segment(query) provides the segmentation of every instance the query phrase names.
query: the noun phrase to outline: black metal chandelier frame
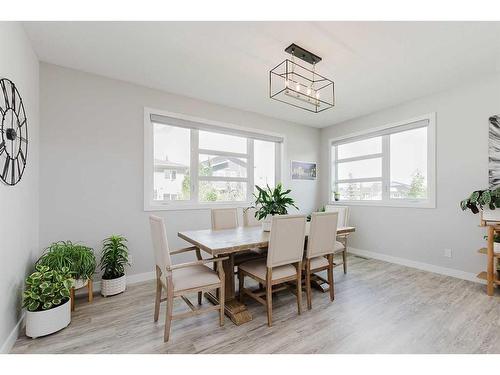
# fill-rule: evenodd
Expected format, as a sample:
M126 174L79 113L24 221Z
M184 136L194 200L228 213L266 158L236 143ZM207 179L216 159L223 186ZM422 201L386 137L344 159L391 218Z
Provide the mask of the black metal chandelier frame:
M269 71L269 94L270 98L314 113L318 113L331 108L335 105L335 90L333 81L315 72L315 66L322 58L294 44L292 44L284 50L292 55L292 59L296 57L301 59L312 65L312 69L304 66L290 59L286 59ZM310 87L314 87L314 92L319 93L325 93L331 89L330 100L313 96L306 92L310 92ZM284 81L285 83L284 87L273 92L273 78L276 78L279 82ZM299 73L302 69L303 73L308 73L312 78L307 77L303 74ZM308 83L306 86L295 78L298 78ZM301 85L305 87L306 93L299 90ZM286 100L282 98L289 98L294 100L294 102Z

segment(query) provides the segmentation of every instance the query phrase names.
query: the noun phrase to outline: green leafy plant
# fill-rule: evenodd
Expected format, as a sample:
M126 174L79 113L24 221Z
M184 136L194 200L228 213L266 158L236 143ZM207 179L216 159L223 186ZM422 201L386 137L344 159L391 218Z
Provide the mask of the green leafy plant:
M500 188L495 189L479 190L472 192L470 196L460 202L461 209L465 211L465 210L469 209L475 214L479 213L479 210L482 210L485 206L492 210L493 210L500 206Z
M126 245L127 239L122 236L117 235L113 235L103 241L102 257L101 259L100 266L103 273L103 279L113 279L118 278L124 275L124 269L126 265L130 265L128 258L128 249Z
M255 200L254 206L251 208L256 208L255 217L259 220L265 219L269 215L284 215L288 213L288 208L291 207L298 208L295 204L294 200L287 195L292 191L289 189L284 192L281 182L273 190L268 186L264 189L256 185L257 194L254 194Z
M319 209L314 212L325 212L326 210L325 206L324 206ZM308 217L306 218L309 223L311 220L311 216L313 215L310 214L306 216Z
M76 279L82 279L84 280L92 278L96 268L96 259L92 248L88 247L87 246L69 241L59 241L52 244L44 250L44 252L36 264L47 266L51 269L61 271L63 267L69 268L71 275Z
M70 298L70 289L73 284L73 280L70 271L68 267L62 267L61 270L55 270L43 265L36 265L35 272L28 276L25 283L25 290L23 293L23 307L32 312L51 309L63 304Z

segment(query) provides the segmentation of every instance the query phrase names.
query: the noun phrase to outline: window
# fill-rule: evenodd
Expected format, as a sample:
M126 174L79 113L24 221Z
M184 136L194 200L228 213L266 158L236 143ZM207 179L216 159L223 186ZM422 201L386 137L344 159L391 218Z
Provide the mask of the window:
M273 185L280 180L281 150L282 137L277 135L263 134L248 130L226 125L209 123L199 119L187 119L184 115L160 114L156 111L145 109L145 210L164 209L193 208L214 204L226 204L247 206L251 200L255 185Z
M331 163L330 200L334 202L334 193L338 192L342 203L374 205L403 206L431 208L435 206L435 185L434 181L435 161L435 113L377 129L372 132L350 136L331 141L330 157Z

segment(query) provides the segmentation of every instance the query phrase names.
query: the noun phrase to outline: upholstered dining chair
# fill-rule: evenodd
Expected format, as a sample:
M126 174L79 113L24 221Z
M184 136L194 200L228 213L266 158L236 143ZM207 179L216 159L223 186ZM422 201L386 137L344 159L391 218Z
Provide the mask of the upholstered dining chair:
M212 226L212 230L216 230L233 229L239 227L238 216L238 208L218 208L211 210ZM253 249L245 252L242 252L229 256L232 257L234 266L237 266L242 263L250 260L254 260L262 257L263 256L262 252L258 249ZM247 222L247 219L244 219L245 226ZM244 214L245 217L245 211Z
M248 208L243 209L243 217L244 225L245 227L249 227L260 226L261 222L255 217L256 209L252 207L248 207Z
M334 299L333 256L335 252L340 251L343 247L342 243L336 240L338 215L337 212L316 212L311 215L310 227L305 258L305 280L308 310L312 308L311 274L325 270L327 270L327 281L329 285L330 299L332 302Z
M334 212L338 213L338 220L337 227L348 227L349 223L350 208L348 206L326 205L325 208L325 212ZM349 234L344 234L338 236L337 240L343 244L343 248L337 251L336 253L342 253L342 263L336 263L335 266L343 265L343 270L345 275L347 272L347 238Z
M224 291L225 283L223 267L221 262L228 258L213 258L172 265L171 255L197 250L194 246L174 251L170 251L167 238L165 224L162 218L151 215L149 219L156 264L156 291L154 321L158 321L161 302L167 301L167 308L164 333L164 342L168 342L170 335L171 321L177 319L198 315L215 310L219 310L219 321L221 327L224 323ZM218 288L220 297L220 304L205 308L195 307L185 295L196 292L200 293ZM181 297L191 310L186 312L173 315L173 303L175 297ZM217 272L206 266L207 262L217 264ZM166 298L161 298L162 290L166 290Z
M302 215L277 215L272 218L272 230L270 234L269 244L267 258L243 263L239 266L238 270L240 297L240 302L243 302L243 296L247 295L262 304L266 306L267 314L268 326L272 327L272 293L287 288L287 286L273 290L273 286L295 281L296 285L296 293L298 314L301 315L301 300L302 296L301 281L303 253L304 249L306 216ZM258 290L257 292L252 291L244 287L244 279L246 276L250 277L260 283L265 287L265 291Z

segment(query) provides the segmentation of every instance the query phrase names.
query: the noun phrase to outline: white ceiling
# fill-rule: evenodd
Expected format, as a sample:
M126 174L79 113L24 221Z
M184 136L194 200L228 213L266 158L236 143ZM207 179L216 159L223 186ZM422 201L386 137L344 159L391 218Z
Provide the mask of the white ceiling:
M452 87L474 78L500 71L500 22L25 22L24 26L39 57L43 61L225 105L311 126L323 127ZM323 61L317 65L317 72L335 80L336 107L315 115L268 98L269 71L288 56L283 49L293 42L322 57Z

